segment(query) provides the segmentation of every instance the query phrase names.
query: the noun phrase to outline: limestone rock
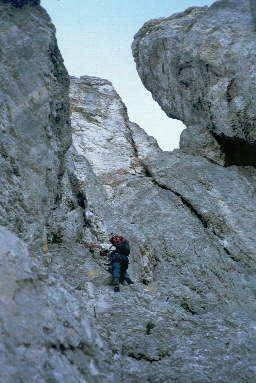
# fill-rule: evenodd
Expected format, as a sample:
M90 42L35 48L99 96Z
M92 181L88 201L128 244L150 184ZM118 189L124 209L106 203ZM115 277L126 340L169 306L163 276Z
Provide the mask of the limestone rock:
M113 295L108 296L104 290L106 282L100 269L100 260L93 256L94 261L87 264L91 273L87 284L91 281L88 299L91 303L91 312L95 313L95 323L113 354L113 372L120 361L124 364L123 371L126 380L133 382L149 379L160 382L171 381L188 381L205 382L219 379L216 371L221 371L222 381L242 381L244 374L250 382L256 377L252 369L252 359L244 359L241 353L228 352L228 361L224 366L221 356L227 351L219 344L213 344L211 336L216 337L222 327L221 338L233 344L236 332L232 333L233 319L243 327L242 347L252 354L256 351L248 338L254 335L246 328L247 324L251 329L254 309L255 285L255 260L254 241L256 200L253 193L255 173L254 169L232 167L226 168L198 156L193 156L177 150L172 153L162 152L140 127L129 122L124 107L118 110L117 117L106 113L103 124L100 120L92 122L88 115L92 107L97 109L97 116L104 112L104 106L110 102L108 94L102 92L102 84L106 84L105 80L83 77L79 79L72 79L71 94L72 124L75 150L79 151L79 159L89 158L94 179L94 190L101 190L106 210L96 210L98 201L103 201L99 195L89 194L86 202L91 205L92 228L101 216L105 226L100 234L103 239L104 230L110 230L111 226L131 240L132 248L130 271L138 286L122 287L121 298L125 297L125 307L113 300ZM117 159L112 163L107 159L116 158L114 152L117 143L109 144L107 138L111 132L118 132L119 142L124 142L122 162ZM190 368L190 360L197 360L189 346L192 338L192 349L196 343L202 360L196 364L196 371ZM234 374L229 369L239 355L243 359L241 371ZM182 348L183 352L182 363L184 371L170 369L170 365L176 366ZM120 100L111 85L107 83L112 103ZM242 326L239 306L251 302L243 309L247 319ZM185 319L184 313L197 317L195 327ZM139 171L135 174L130 168L131 155L134 162L139 164ZM79 178L85 180L89 169L79 167ZM69 275L70 283L76 283L76 270ZM205 332L212 328L212 334L208 340L204 340ZM211 152L217 163L219 147ZM211 372L209 378L204 371L204 362ZM118 182L108 182L109 172ZM99 165L101 160L101 150L105 160L103 166ZM211 350L211 358L205 354L205 349ZM93 143L96 136L100 135L100 142ZM106 320L102 327L101 314ZM120 328L120 316L124 327ZM226 325L232 316L230 327ZM194 337L196 327L199 335ZM64 265L61 272L66 274ZM85 285L81 280L81 286L86 289Z
M243 307L247 317L245 323L251 323L255 290L253 279L255 274L254 232L256 203L254 196L253 170L222 167L198 156L192 156L177 150L172 153L162 152L140 127L129 122L123 104L109 82L95 78L83 77L79 79L71 78L71 102L74 149L78 152L81 161L89 160L94 177L93 188L101 194L87 193L87 202L90 206L91 227L97 233L96 222L102 222L98 235L103 238L105 230L113 228L131 240L132 248L130 271L137 284L131 288L121 286L126 301L125 307L113 301L113 295L106 295L105 284L97 255L93 256L94 261L89 266L92 291L87 298L91 303L91 312L96 311L95 323L110 349L114 350L113 371L116 371L116 363L124 362L123 372L126 380L133 382L149 379L162 382L175 380L205 382L218 379L215 369L221 369L222 379L228 381L232 378L240 382L245 373L249 381L254 379L254 373L249 366L250 362L243 360L242 373L230 372L230 366L238 354L229 353L228 362L224 367L220 356L225 352L218 342L219 351L214 358L206 356L201 346L212 350L211 355L215 354L215 346L210 339L204 343L204 329L199 334L191 343L198 342L199 352L211 371L211 377L207 379L202 362L196 364L195 369L189 367L188 360L194 360L188 345L194 334L193 325L182 323L184 311L196 316L196 321L202 320L200 326L213 326L213 336L217 336L219 329L223 327L222 340L237 336L224 323L229 320L231 307L236 319L240 323L239 305L249 301L249 306ZM183 359L184 373L170 370L170 365L176 365L175 349L179 355L180 349L186 350ZM85 184L89 168L79 167L78 176ZM212 151L213 162L221 162L217 144ZM100 324L100 315L111 316L111 323ZM250 336L244 325L242 339L243 346ZM76 284L75 269L69 277L71 283ZM138 165L136 174L130 167L131 160ZM181 326L182 332L170 330L174 326ZM117 103L116 115L109 113ZM97 110L96 114L89 115L92 108ZM254 353L254 346L250 343L250 353ZM175 340L175 336L182 337L182 342ZM125 329L120 328L120 316ZM108 142L109 135L117 137ZM186 341L185 333L191 335ZM210 137L205 132L206 142ZM122 157L120 162L120 147L122 151ZM61 270L66 274L64 265ZM97 121L91 120L96 115Z
M87 158L93 169L100 183L106 185L110 186L119 182L119 179L126 175L139 175L143 174L143 168L138 157L137 148L134 142L133 131L138 131L138 140L147 141L147 154L155 150L161 151L153 138L148 138L146 134L141 132L140 128L133 124L129 121L126 108L121 99L109 81L93 77L83 76L79 79L71 76L71 83L70 94L72 118L72 128L73 142L78 154ZM140 134L145 136L139 138Z
M255 382L255 312L256 276L254 247L256 202L255 197L256 173L245 157L245 167L227 160L227 156L200 114L182 138L186 151L162 152L155 140L129 120L125 106L109 81L93 77L71 78L72 144L69 116L68 86L69 80L56 45L53 27L42 8L27 5L19 9L2 2L0 6L2 31L0 39L5 55L1 55L0 74L1 94L0 198L1 214L0 241L0 264L1 303L0 316L0 380L6 383L26 383L32 381L43 383L91 383L184 382L207 383L218 382L251 383ZM121 233L131 241L130 273L135 282L133 286L123 285L119 294L113 292L104 258L84 247L83 241L106 241L111 232ZM210 10L204 8L190 10L169 20L182 23L191 17L195 21L204 17ZM225 20L231 1L219 1L210 11L214 20L218 10L220 19ZM162 19L149 23L145 33L166 23ZM191 142L193 128L197 130L196 144ZM234 9L234 19L240 11L239 3ZM163 95L159 86L159 97Z
M0 75L0 100L1 104L0 115L1 120L0 133L1 142L0 151L1 171L0 194L1 192L0 222L33 244L42 242L44 230L51 210L55 204L58 186L56 179L60 179L63 171L64 155L71 142L69 115L68 88L69 79L56 43L54 28L47 14L42 8L28 6L21 8L15 8L8 4L0 2L0 11L1 33L0 40L1 52Z
M89 316L85 313L81 293L69 285L57 271L50 273L49 267L55 256L54 247L56 243L61 253L63 241L76 244L84 233L83 220L85 205L81 208L82 197L78 186L72 184L72 166L68 166L71 141L68 88L69 79L56 43L55 30L43 8L28 5L18 8L2 1L0 5L1 34L0 39L0 103L0 182L0 274L1 293L0 326L1 341L0 350L0 381L8 383L28 382L32 381L43 382L113 382L114 378L107 370L104 360L109 351L102 353L103 343ZM83 249L83 257L90 252ZM73 253L70 245L69 256Z
M222 0L216 2L210 7L193 7L165 19L159 19L147 22L136 35L133 45L133 52L139 74L144 84L169 117L180 119L190 130L189 136L192 141L182 138L181 143L181 148L189 153L203 155L220 163L223 161L221 153L225 155L227 164L246 165L255 165L255 142L256 136L255 93L256 73L254 69L255 55L255 9L254 2L249 0ZM213 136L205 141L206 130L208 136ZM206 146L208 140L208 150L201 147ZM217 151L218 146L219 158L217 158ZM211 156L214 150L216 156Z
M102 353L103 344L93 325L81 305L81 297L77 296L61 278L55 279L51 276L36 262L29 257L27 246L14 234L0 226L1 291L0 330L1 335L0 358L0 380L7 383L26 382L33 380L40 382L56 381L61 382L89 382L93 383L102 381L113 382L112 378L99 371L106 369L105 362L101 359L101 366L97 366L97 361Z
M255 224L256 200L254 195L255 185L253 178L249 181L247 175L242 173L238 174L236 167L224 168L198 156L192 156L177 150L171 153L166 152L156 156L148 158L145 162L149 172L158 186L171 191L180 197L185 205L191 208L191 212L196 216L212 237L216 237L222 245L224 250L236 261L249 264L254 268L256 256L255 249L255 240L252 234L256 228ZM252 169L251 175L256 174L255 169Z

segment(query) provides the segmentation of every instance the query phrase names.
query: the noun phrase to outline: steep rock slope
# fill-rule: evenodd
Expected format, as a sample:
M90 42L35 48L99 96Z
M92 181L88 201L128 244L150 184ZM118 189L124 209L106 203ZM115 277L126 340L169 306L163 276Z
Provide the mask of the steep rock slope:
M88 159L96 179L95 190L101 190L107 215L97 207L101 197L87 194L92 228L100 219L106 226L98 235L98 239L104 239L104 230L118 231L127 236L133 243L130 268L138 286L131 288L123 286L121 296L125 298L125 305L120 304L119 297L114 298L102 284L106 283L98 260L98 267L94 268L95 274L90 277L94 292L88 299L96 312L94 322L112 351L114 372L122 365L123 379L134 382L148 379L155 382L177 381L182 382L234 381L239 383L245 375L248 381L253 381L255 374L253 367L254 346L248 339L255 336L252 330L255 305L255 263L254 238L256 201L254 195L255 185L247 179L256 175L253 169L224 168L201 157L190 155L178 150L171 153L161 151L153 140L146 136L145 132L129 122L125 107L109 82L101 79L84 76L79 79L71 78L71 90L72 131L74 146L80 158ZM237 333L231 326L238 326L242 331L240 339L244 351L239 352L235 345ZM80 167L80 178L86 180L86 171ZM82 285L86 292L88 283L85 279ZM146 330L149 325L156 326L154 330ZM243 362L237 364L239 357Z
M69 103L67 97L69 81L56 45L53 27L42 8L28 5L18 9L11 7L7 1L1 3L1 47L6 47L6 56L1 56L1 98L3 102L1 121L1 204L3 211L0 232L1 271L0 350L0 380L9 383L34 381L43 383L108 382L197 382L255 382L255 256L254 252L255 172L252 167L223 167L204 158L180 151L162 152L154 140L135 124L130 122L124 105L109 81L91 77L71 78L72 145L68 117ZM121 294L115 294L110 286L104 260L84 248L83 240L106 240L111 230L124 234L132 243L130 272L136 284L132 286L121 286ZM218 162L222 164L224 154L219 144L215 142L212 152ZM24 223L22 227L16 222L20 217ZM25 70L30 59L30 74ZM13 32L17 46L13 49Z

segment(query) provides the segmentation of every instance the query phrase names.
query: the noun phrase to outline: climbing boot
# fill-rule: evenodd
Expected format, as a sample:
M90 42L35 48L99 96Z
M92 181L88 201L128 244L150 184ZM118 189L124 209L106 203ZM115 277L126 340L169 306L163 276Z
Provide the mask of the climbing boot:
M114 286L114 290L115 292L119 292L120 291L119 286L119 279L115 278L113 278L112 285Z
M129 285L134 284L134 282L128 277L126 278L125 279L128 284Z

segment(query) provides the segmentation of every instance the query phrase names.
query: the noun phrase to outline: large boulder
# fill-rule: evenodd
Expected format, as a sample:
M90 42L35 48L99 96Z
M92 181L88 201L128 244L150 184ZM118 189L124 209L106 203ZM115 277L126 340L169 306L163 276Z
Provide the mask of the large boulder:
M255 6L253 1L247 0L221 0L216 2L210 7L191 7L184 12L175 14L167 18L158 19L147 22L136 35L133 44L133 52L139 74L144 84L169 117L181 120L188 128L181 137L181 148L190 153L194 153L205 156L221 164L255 165L256 116L255 111L255 96L256 72L254 68L256 47L255 34Z

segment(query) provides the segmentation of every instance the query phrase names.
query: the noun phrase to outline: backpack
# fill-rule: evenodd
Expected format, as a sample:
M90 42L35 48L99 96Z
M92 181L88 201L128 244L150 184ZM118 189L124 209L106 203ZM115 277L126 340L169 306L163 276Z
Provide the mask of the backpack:
M120 254L122 254L128 256L129 256L130 252L130 248L129 243L126 239L125 241L120 243L116 245L116 252Z

